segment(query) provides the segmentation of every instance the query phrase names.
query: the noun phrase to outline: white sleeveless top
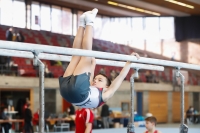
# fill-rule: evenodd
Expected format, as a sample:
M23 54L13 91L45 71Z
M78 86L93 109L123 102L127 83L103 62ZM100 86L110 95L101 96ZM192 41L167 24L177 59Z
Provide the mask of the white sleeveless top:
M100 89L93 86L90 86L90 89L88 97L83 102L77 103L72 103L73 105L83 108L96 108L100 106L104 103L102 100L102 90L104 89Z

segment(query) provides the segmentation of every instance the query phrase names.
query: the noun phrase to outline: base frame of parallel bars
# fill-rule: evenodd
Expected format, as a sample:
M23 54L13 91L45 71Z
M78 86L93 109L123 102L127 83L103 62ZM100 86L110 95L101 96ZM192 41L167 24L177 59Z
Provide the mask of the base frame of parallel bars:
M139 68L133 68L135 71L134 75L133 73L130 79L131 87L130 86L131 90L131 111L130 118L129 122L127 126L127 133L135 133L134 118L134 78L137 78L138 76L138 74Z

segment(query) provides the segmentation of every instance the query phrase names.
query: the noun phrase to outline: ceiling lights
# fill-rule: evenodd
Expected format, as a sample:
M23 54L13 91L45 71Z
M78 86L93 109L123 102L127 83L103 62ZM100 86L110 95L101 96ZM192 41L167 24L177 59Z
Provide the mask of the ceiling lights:
M186 4L185 3L174 0L164 0L168 2L169 2L182 6L189 8L194 9L194 6Z
M134 10L140 12L145 13L153 15L160 16L160 13L155 12L143 9L131 6L125 5L126 4L121 4L116 2L110 1L106 2L111 5L112 5L125 8L132 10Z

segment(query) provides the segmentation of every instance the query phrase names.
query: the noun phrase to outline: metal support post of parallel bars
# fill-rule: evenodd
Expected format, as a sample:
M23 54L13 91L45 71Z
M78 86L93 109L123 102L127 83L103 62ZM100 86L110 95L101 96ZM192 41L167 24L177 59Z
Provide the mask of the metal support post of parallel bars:
M135 133L134 118L134 78L137 77L138 77L138 72L139 68L134 68L135 71L134 75L133 73L130 79L131 87L130 85L131 93L131 108L130 119L129 123L127 127L127 133Z
M180 133L188 133L188 127L185 123L184 125L184 86L185 78L183 74L181 74L180 69L180 67L177 68L176 76L179 77L180 77L181 83L181 91L180 89L181 93L181 101L180 99L181 103L181 122L180 129Z
M44 72L45 66L42 62L38 57L38 56L40 52L41 51L33 51L34 56L33 61L33 65L38 67L39 65L39 100L40 106L39 106L40 108L39 115L40 113L39 118L39 132L42 133L44 132Z

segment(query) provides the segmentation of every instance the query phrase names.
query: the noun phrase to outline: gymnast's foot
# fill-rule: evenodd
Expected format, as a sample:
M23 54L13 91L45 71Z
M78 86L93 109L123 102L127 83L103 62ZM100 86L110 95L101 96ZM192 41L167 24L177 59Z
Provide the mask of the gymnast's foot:
M85 21L86 25L90 25L93 26L94 25L94 21L98 11L98 9L94 8L93 10L85 13Z
M86 12L85 12L80 16L79 21L79 26L84 27L85 29L86 24L85 19L85 15L89 13L92 13L92 11L88 11Z

